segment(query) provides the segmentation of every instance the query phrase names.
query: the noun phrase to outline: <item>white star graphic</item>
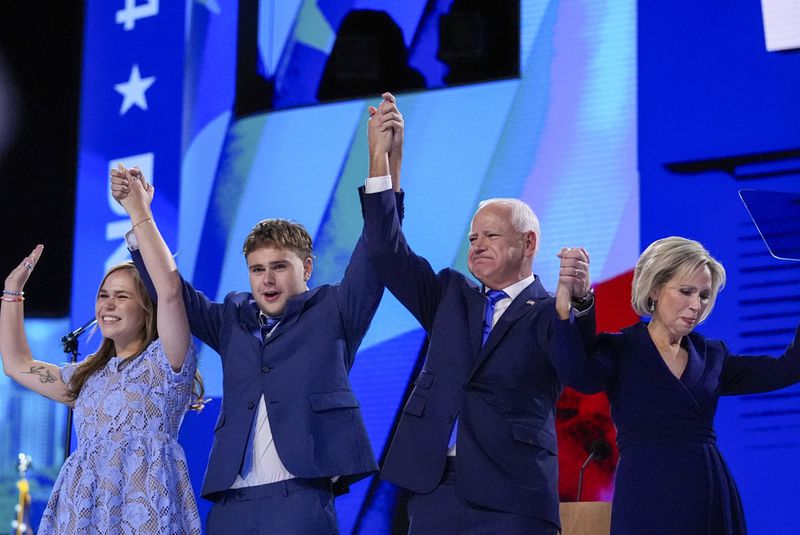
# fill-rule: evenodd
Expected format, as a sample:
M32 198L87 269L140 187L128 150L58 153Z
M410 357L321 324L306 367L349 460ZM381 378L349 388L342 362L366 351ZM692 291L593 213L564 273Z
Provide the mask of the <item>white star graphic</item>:
M131 70L130 76L128 82L116 84L113 88L124 96L123 101L118 114L123 115L134 105L138 106L141 110L147 110L148 108L145 92L156 80L156 77L141 78L138 64L134 64Z

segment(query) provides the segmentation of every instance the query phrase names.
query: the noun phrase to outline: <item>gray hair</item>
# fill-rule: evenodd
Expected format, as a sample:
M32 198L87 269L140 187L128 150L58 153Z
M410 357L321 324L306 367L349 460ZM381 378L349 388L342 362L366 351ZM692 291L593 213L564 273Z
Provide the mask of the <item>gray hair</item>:
M517 232L524 233L533 232L536 237L534 255L538 252L540 241L540 224L538 218L528 204L516 198L490 198L480 202L476 213L481 209L492 204L496 204L508 207L511 211L511 225Z
M726 273L724 268L699 242L681 237L672 236L655 241L649 245L641 255L635 267L632 285L632 305L635 312L641 316L651 316L654 303L650 295L651 291L663 285L677 275L687 275L708 266L712 281L708 305L698 322L702 322L712 312L718 292L722 290L726 281Z

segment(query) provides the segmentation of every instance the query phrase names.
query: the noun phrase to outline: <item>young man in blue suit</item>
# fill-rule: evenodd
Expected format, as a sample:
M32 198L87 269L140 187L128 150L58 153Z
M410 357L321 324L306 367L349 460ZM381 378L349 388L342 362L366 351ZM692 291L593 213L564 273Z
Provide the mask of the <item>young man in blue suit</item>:
M468 533L557 534L559 527L558 472L554 409L564 381L570 383L570 373L551 360L546 350L556 316L553 297L549 295L531 269L539 242L539 222L529 207L518 199L495 199L483 202L473 217L469 235L468 269L482 284L478 286L463 274L449 268L436 273L425 259L415 254L407 243L396 215L395 199L387 177L368 178L364 197L365 235L368 253L386 286L419 321L429 336L428 354L396 429L380 476L413 492L408 506L411 534L443 535ZM569 289L575 307L586 312L577 320L588 336L594 332L588 256L584 249L562 249L560 278ZM370 129L397 122L393 117L396 106L381 106L370 120ZM379 160L381 147L373 146L370 155Z
M208 534L304 533L309 534L339 533L333 494L378 469L348 376L358 348L382 297L383 287L366 254L363 235L359 238L341 283L307 288L313 267L312 238L301 225L287 220L270 219L259 222L246 238L243 249L249 275L251 292L230 292L222 302L214 302L183 280L183 295L192 333L220 354L223 368L223 401L201 495L215 503L207 519ZM370 174L392 175L391 189L399 192L400 152L390 150L392 132L387 125L382 132L370 129L370 143L378 154L370 164ZM128 177L113 180L112 188L115 198L127 195ZM128 242L139 272L147 276L134 243Z

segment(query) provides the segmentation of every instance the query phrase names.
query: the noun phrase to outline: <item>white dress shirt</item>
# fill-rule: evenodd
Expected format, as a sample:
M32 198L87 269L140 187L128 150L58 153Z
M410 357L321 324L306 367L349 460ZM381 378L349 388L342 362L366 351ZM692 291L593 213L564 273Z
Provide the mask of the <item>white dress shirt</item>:
M256 419L255 434L253 442L253 465L246 478L242 478L241 474L237 476L231 488L239 488L257 486L292 479L297 477L290 473L283 464L277 452L272 435L265 399L262 393L255 417ZM260 339L261 335L260 331L254 334ZM272 331L266 335L271 336Z

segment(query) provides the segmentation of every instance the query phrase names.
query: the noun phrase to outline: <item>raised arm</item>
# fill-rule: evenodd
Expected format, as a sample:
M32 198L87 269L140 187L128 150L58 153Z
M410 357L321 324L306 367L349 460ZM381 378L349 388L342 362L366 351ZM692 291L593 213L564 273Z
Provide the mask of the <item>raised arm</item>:
M404 120L398 109L394 96L386 92L378 108L370 108L369 140L370 170L362 199L365 222L364 239L370 259L385 285L418 320L426 330L431 328L442 286L437 276L426 260L414 254L406 242L400 226L403 214L402 206L398 204L400 194L400 174L404 136ZM387 167L391 173L391 185L386 181ZM389 132L391 137L382 137Z
M549 335L549 356L560 378L564 383L585 393L595 393L607 388L615 373L616 367L614 358L596 342L593 300L590 291L589 255L584 248L561 248L557 255L560 260L560 266L555 308L556 314ZM590 307L583 310L575 308L582 305ZM585 300L586 295L590 296L590 301Z
M400 147L395 154L395 165L398 169L397 186L392 188L396 191L400 191L399 180L400 161L402 157L402 151L403 127L402 118L397 110L395 98L389 93L384 93L384 99L377 108L369 105L368 140L369 168L369 178L390 175L390 160L389 155L393 140L393 129L390 121L394 120L397 124L400 131L399 138ZM386 99L387 95L393 99L390 104ZM399 116L399 123L392 117ZM389 112L390 106L395 111Z
M728 351L724 344L718 342L725 353L720 382L723 395L740 395L767 392L777 390L800 382L800 324L796 329L794 337L784 353L780 357L764 356L745 356L733 354Z
M24 325L24 287L33 269L42 255L43 245L38 245L6 278L0 309L0 351L2 355L3 370L5 374L23 386L46 397L68 405L73 405L67 396L67 386L62 380L59 367L52 364L40 361L34 359L28 343Z
M359 345L377 309L383 294L384 287L372 263L368 257L362 232L351 256L346 269L339 294L341 314L348 336L349 341L355 348ZM394 124L387 124L387 101L383 100L378 107L370 106L368 110L370 117L368 123L369 177L387 177L390 172L389 153L393 132L393 126L400 130L400 140L402 144L402 118L394 105ZM402 150L395 155L395 166L399 169ZM399 191L399 176L396 189ZM399 196L403 194L394 193Z
M189 327L183 301L180 276L173 258L157 227L150 207L153 197L154 189L152 185L147 185L139 168L126 169L121 164L118 169L111 169L111 187L113 195L123 207L129 216L141 254L158 298L157 315L157 326L162 347L173 371L181 371L190 343Z

